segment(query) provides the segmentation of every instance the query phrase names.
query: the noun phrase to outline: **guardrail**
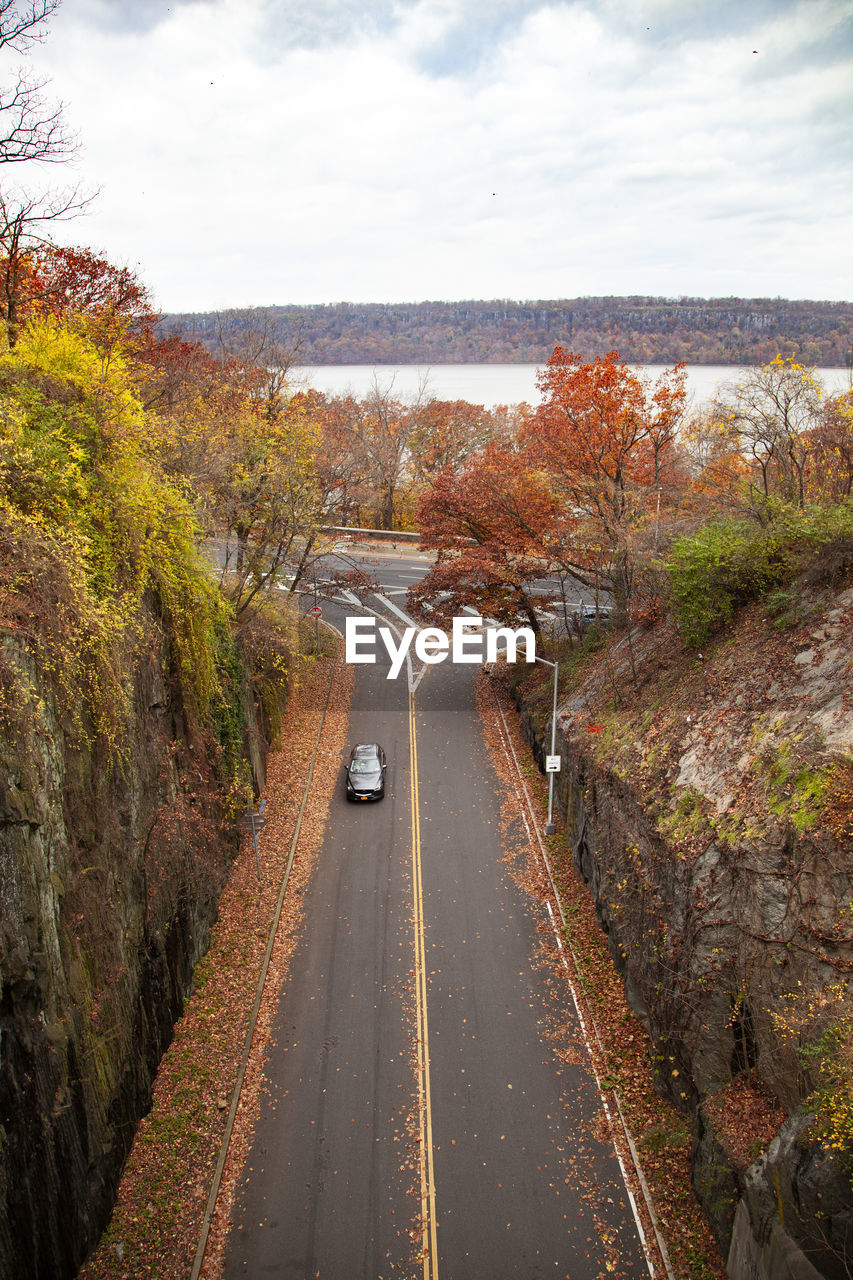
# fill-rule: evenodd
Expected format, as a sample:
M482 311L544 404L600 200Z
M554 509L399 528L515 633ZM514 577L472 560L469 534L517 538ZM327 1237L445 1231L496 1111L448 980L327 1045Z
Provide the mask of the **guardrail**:
M420 542L420 533L416 531L387 530L371 528L340 526L322 526L321 532L325 534L334 535L342 538L349 537L360 540L388 541L401 542Z

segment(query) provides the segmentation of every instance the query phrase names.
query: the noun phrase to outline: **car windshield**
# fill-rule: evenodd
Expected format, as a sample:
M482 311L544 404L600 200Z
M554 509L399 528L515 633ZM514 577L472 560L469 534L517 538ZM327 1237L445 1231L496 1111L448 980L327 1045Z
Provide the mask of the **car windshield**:
M353 774L364 774L377 772L379 768L378 760L374 757L366 758L360 757L353 760L350 766L350 772Z

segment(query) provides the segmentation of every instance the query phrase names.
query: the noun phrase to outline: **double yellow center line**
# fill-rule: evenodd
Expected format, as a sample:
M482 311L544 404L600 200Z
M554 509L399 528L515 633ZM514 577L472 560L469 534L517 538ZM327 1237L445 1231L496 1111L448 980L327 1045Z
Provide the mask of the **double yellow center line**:
M412 867L415 961L417 1064L423 1272L424 1280L438 1280L438 1267L435 1183L434 1175L430 1083L426 972L424 933L417 752L414 694L409 693L409 731L412 821Z

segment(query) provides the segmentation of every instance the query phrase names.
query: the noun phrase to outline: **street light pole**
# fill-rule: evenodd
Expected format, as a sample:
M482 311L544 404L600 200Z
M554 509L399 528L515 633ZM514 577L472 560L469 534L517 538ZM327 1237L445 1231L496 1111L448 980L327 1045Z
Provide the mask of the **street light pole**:
M559 662L552 662L537 655L536 660L554 668L553 700L551 734L551 756L556 755L556 734ZM545 836L551 836L555 834L556 828L553 818L554 796L554 771L549 771L549 788L548 815L545 830Z

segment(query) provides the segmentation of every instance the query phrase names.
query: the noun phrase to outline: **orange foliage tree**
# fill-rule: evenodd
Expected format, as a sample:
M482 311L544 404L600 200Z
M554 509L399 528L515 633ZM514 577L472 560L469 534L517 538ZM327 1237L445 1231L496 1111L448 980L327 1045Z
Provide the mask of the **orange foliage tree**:
M423 545L438 550L438 562L409 597L412 606L447 612L468 604L501 621L523 619L535 628L541 607L584 589L612 594L617 614L626 613L634 575L634 543L642 530L648 543L656 540L658 526L680 497L688 480L676 439L686 400L684 368L678 365L652 384L620 361L616 351L590 363L558 346L539 380L544 400L537 411L519 413L514 433L492 441L468 458L462 468L444 467L421 501L418 516ZM551 587L533 585L546 576Z
M419 413L409 441L415 479L422 484L429 481L445 467L458 468L497 434L497 422L494 414L480 405L473 404L463 400L445 401L432 398L425 404Z
M840 501L853 495L853 390L825 401L819 422L808 434L809 456L805 479L806 493L810 499Z
M633 571L632 540L638 528L656 527L681 490L685 478L677 444L677 432L685 411L686 375L683 365L677 365L653 383L632 369L613 351L591 362L558 346L538 380L544 401L523 428L531 465L538 465L547 476L557 511L542 545L549 562L577 576L581 582L611 591L617 614L626 613Z
M534 592L534 582L544 574L543 542L556 514L555 502L543 475L529 467L524 451L517 443L493 441L458 471L445 467L420 502L418 516L422 546L439 551L435 565L408 594L409 605L417 612L444 619L466 605L503 623L524 622L537 631L540 625L534 606L545 604L547 597Z

